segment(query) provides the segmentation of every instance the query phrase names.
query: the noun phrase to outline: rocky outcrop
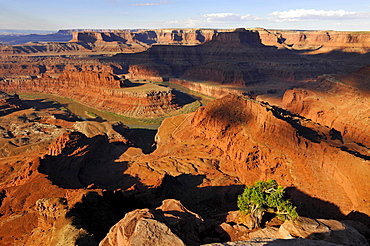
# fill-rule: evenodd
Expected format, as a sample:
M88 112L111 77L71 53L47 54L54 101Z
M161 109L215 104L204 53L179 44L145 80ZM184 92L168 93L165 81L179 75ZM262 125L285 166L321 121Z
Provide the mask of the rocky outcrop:
M39 169L41 173L47 174L49 179L55 184L61 187L74 189L87 187L91 185L112 190L119 188L128 188L135 184L135 180L127 175L119 174L119 171L125 171L127 163L122 160L120 163L119 158L129 147L122 143L109 143L108 139L106 135L99 135L89 138L79 132L70 132L62 135L53 143L51 144L47 153L42 159ZM112 153L111 157L104 155L104 153Z
M351 245L365 245L363 246L369 245L366 239L355 229L350 226L338 221L334 220L316 219L311 219L302 217L294 221L287 221L282 224L279 229L275 236L278 238L285 238L285 239L298 237L303 238L314 240L321 240L329 242L336 244Z
M175 77L185 79L215 82L221 84L231 84L245 87L268 81L281 81L293 83L311 80L322 74L349 71L367 63L366 56L360 57L351 53L343 53L339 57L337 53L318 57L313 57L291 49L279 49L274 46L265 45L260 36L259 32L242 29L238 29L231 32L221 32L214 34L212 40L196 46L154 45L144 52L133 55L129 54L120 54L107 59L113 62L135 66L145 64L146 68L142 70L143 72L142 76L146 76L145 71L149 71L157 77ZM141 78L140 71L132 74L131 78ZM269 89L272 83L268 83Z
M123 88L123 81L113 75L108 73L87 71L81 72L64 72L58 78L54 78L44 75L39 78L31 79L27 80L23 79L9 79L0 81L0 88L9 93L23 93L35 92L58 95L68 97L98 109L114 112L125 116L137 118L150 118L164 116L178 109L179 105L175 101L175 97L170 88L159 86L152 84L146 84L134 87L127 88Z
M211 220L205 221L198 215L186 209L179 201L172 199L163 200L163 205L154 210L144 209L138 209L126 214L124 218L114 225L104 239L100 242L99 246L128 245L199 245L207 241L218 241L217 238L210 238L207 231L212 228L213 232L212 237L219 236L223 233L229 233L227 226L231 227L231 224L224 223L219 226L216 221L212 222ZM244 229L243 235L250 240L244 241L237 241L221 244L222 243L205 244L208 245L268 245L266 244L253 244L259 241L264 242L270 242L274 245L295 245L296 243L304 245L354 245L365 246L369 245L365 237L352 227L336 220L314 219L300 217L293 221L286 221L280 225L275 227L266 227L263 229L252 230ZM245 228L245 226L239 223L233 227ZM281 240L269 241L273 238Z
M0 46L0 53L7 54L19 54L42 53L71 53L80 52L89 53L93 52L116 53L124 52L129 53L140 52L148 49L151 45L156 44L194 45L203 43L211 40L213 36L218 30L190 29L177 30L169 29L160 29L156 30L139 30L135 31L131 30L69 30L72 34L72 40L70 34L61 34L49 35L49 38L45 36L35 35L33 38L29 37L9 39L9 43L19 44L17 45L6 45ZM22 39L24 44L20 45Z
M212 37L218 30L196 29L159 29L157 30L143 30L131 31L133 30L106 32L98 32L90 31L74 32L72 40L69 42L95 43L96 42L118 42L130 44L140 43L142 46L156 44L171 44L194 45L206 42L212 39Z
M41 76L43 74L49 74L54 77L57 77L63 72L90 71L108 73L121 73L125 69L121 66L116 64L101 64L98 60L92 59L86 59L82 60L78 59L72 59L60 57L56 58L48 57L32 57L28 56L12 57L5 56L1 59L0 66L0 78L5 79L19 78L30 79L33 77Z
M215 84L208 83L202 82L196 82L188 80L181 79L177 79L173 78L175 79L170 79L170 83L172 83L177 84L189 89L214 98L220 98L229 95L229 94L242 95L243 92L239 90L226 87L222 87Z
M229 234L242 234L242 236L227 243L206 244L209 245L354 245L361 245L365 246L369 245L365 237L352 227L336 220L314 219L304 217L300 217L292 221L286 221L279 225L269 226L268 224L266 227L251 231L245 228L244 224L233 225L230 223L223 223L221 226L226 229ZM242 237L246 238L243 241ZM228 227L233 229L227 229Z
M368 189L368 150L366 146L357 144L348 138L343 142L333 130L277 107L234 95L215 100L196 112L166 119L160 128L156 138L158 150L146 155L138 150L138 143L131 139L135 134L128 135L130 130L116 125L112 128L122 133L126 137L116 138L113 133L94 136L86 125L80 127L91 134L90 138L79 132L67 132L52 143L39 159L42 148L18 152L0 160L0 180L1 184L0 197L0 236L6 245L81 244L93 245L99 242L113 244L117 241L140 245L149 240L158 244L173 243L190 245L246 239L257 236L279 235L284 238L295 236L313 238L338 243L366 243L352 227L359 228L365 236L369 229L357 221L369 224ZM239 223L234 213L226 213L236 209L236 199L246 184L273 178L285 187L299 214L325 218L316 220L306 219L290 222L281 227L279 223L266 222L266 228L260 231L250 231L247 226ZM41 111L34 115L31 109L15 115L23 116L17 122L11 121L17 126L44 120ZM11 130L12 134L26 134L25 132ZM308 240L290 239L295 242L304 243ZM333 218L346 219L346 223L333 220ZM30 143L36 135L28 134ZM144 206L152 209L134 210ZM166 200L159 208L158 202ZM45 125L37 129L47 130ZM181 199L181 203L177 201L168 198ZM17 111L5 116L11 117Z
M369 222L366 216L370 213L366 200L368 196L366 185L369 174L366 170L369 163L367 147L356 144L353 140L342 141L332 137L334 133L331 129L277 108L248 99L234 96L229 96L214 101L199 109L193 114L175 117L165 120L161 126L156 137L157 143L157 150L150 155L141 158L131 165L126 172L132 175L137 174L140 181L148 185L152 184L166 173L175 176L185 173L192 175L204 175L204 179L199 186L219 186L241 184L250 184L258 180L275 179L282 185L287 187L292 200L298 207L298 212L302 215L336 218L352 217L356 214L367 214L361 218Z
M185 244L174 234L171 231L166 225L151 218L151 214L139 216L134 214L139 212L143 213L146 211L135 211L126 215L124 219L125 221L120 222L113 227L111 229L107 236L99 245L103 246L126 245L167 245L165 246L176 245L185 246ZM134 218L129 218L134 216Z
M294 31L274 30L258 29L261 39L263 44L297 50L313 50L317 53L324 53L337 50L344 52L352 52L365 53L369 52L370 46L370 34L366 32L350 32L328 31Z
M140 79L157 82L164 82L164 79L170 77L171 73L171 69L167 66L166 65L146 64L136 64L138 65L133 65L129 66L128 73L125 77L125 78L130 79Z
M137 209L126 214L125 217L112 227L104 239L100 242L99 246L128 245L186 245L193 246L200 245L213 239L209 236L220 236L221 232L217 233L215 230L215 225L205 221L197 214L190 211L183 206L180 201L172 199L167 199L162 202L162 205L153 210L145 209ZM220 241L220 238L213 238L214 241Z
M216 82L222 84L230 84L245 87L268 81L281 81L293 83L315 79L318 76L326 73L347 72L367 64L367 54L362 55L352 52L333 52L320 56L314 57L307 53L297 52L298 46L307 47L327 40L320 35L311 42L308 36L317 34L302 34L292 40L306 40L296 46L284 43L286 38L277 38L273 31L236 29L232 31L228 30L195 30L191 29L177 30L160 29L153 31L146 30L130 31L107 31L95 32L91 31L77 32L71 42L66 44L40 44L22 47L27 50L21 52L63 52L67 54L85 55L92 52L109 54L121 52L134 54L120 54L113 57L99 60L105 65L109 66L114 73L126 74L128 78L158 81L166 81L169 77ZM61 71L61 65L52 67L27 64L5 64L0 66L6 75L10 69L19 70L16 74L20 74L35 76L46 71ZM343 39L345 43L362 45L365 50L368 45L365 36L356 38L360 33L351 33L351 38ZM319 48L320 52L324 54L324 48ZM283 86L287 89L291 84ZM75 62L82 62L78 58ZM107 72L106 67L103 72Z
M359 143L369 146L370 142L369 128L370 122L368 116L370 112L369 108L365 106L369 103L368 94L368 86L369 82L366 75L369 68L367 67L348 75L332 76L328 75L319 77L316 82L307 84L305 88L299 88L286 91L282 102L284 107L295 113L303 116L316 122L334 129L338 132L341 141L346 141L347 137Z
M259 38L264 45L295 50L301 50L314 51L314 53L324 53L336 50L347 52L367 53L369 50L370 34L366 32L311 31L268 30L260 28L256 29L251 29L246 32L239 28L231 35L227 34L230 30L200 29L167 29L145 30L62 30L55 34L41 35L32 35L4 36L2 39L5 44L14 44L13 46L7 45L0 47L0 53L17 54L33 53L80 52L128 52L128 53L144 51L154 44L177 45L198 45L213 40L230 43L241 40L246 43L260 43ZM72 32L72 38L66 43L71 36Z
M94 237L85 230L81 228L77 228L67 214L69 211L66 198L45 198L43 199L39 199L36 203L36 208L38 215L38 221L37 228L34 229L26 239L26 244L40 245L70 245L70 246L78 244L93 246L97 244Z
M212 39L213 42L218 42L227 44L234 43L241 43L253 46L262 46L259 34L258 32L247 30L243 28L239 28L237 29L236 29L232 32L221 32L214 35Z

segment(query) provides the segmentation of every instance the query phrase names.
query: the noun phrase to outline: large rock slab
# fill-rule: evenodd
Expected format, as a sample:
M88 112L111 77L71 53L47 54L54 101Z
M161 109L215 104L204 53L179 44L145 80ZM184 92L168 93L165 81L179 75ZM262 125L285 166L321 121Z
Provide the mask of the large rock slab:
M299 237L304 238L315 240L321 240L338 244L345 245L359 246L361 245L365 246L369 245L365 237L360 234L357 230L352 227L341 222L336 220L317 219L313 219L301 217L294 221L287 221L282 224L279 229L275 236L277 238L282 238L286 239Z
M164 224L154 219L154 215L147 209L139 209L131 212L127 214L124 218L111 228L109 232L105 238L100 242L99 246L116 246L120 245L124 246L143 245L169 245L185 245L180 238L173 234L169 228Z

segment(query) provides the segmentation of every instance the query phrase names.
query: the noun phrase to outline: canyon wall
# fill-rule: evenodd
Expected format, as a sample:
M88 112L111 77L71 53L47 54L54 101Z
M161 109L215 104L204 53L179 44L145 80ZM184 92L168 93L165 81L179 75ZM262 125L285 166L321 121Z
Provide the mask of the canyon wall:
M229 96L213 101L191 114L173 117L165 120L161 126L156 137L157 145L157 150L148 156L143 156L130 166L126 172L132 175L136 174L140 181L147 185L153 185L165 174L175 176L182 174L199 175L205 177L199 187L216 186L232 186L239 183L250 184L259 180L276 179L278 183L289 188L290 197L297 206L300 215L314 215L320 217L343 218L357 213L370 214L368 199L369 160L368 147L357 143L352 139L348 138L341 140L334 130L311 121L291 114L287 111L265 104L237 96Z
M213 40L233 42L241 37L233 37L227 34L232 30L202 29L157 29L153 30L63 30L58 33L44 36L42 35L25 35L21 40L36 41L27 43L20 45L21 41L12 41L11 37L7 38L16 45L6 45L0 46L0 52L8 54L43 53L70 52L126 52L130 53L143 51L147 49L151 46L160 44L167 45L198 45ZM255 28L248 31L256 33L255 37L248 36L243 38L249 43L252 42L258 43L260 38L263 45L294 50L304 50L311 51L315 53L324 53L334 51L365 53L369 52L370 36L368 32L314 31L271 30L260 28ZM72 38L67 42L60 42L61 37L64 40L72 34ZM234 32L242 29L234 29ZM54 36L55 38L54 42L51 41ZM244 34L239 33L242 37Z
M130 65L128 69L128 74L125 74L125 78L128 79L142 79L157 82L163 82L164 80L172 75L172 71L171 70L168 66L159 64L154 64L149 63L145 64Z
M365 77L369 72L369 67L367 67L348 75L342 75L332 76L328 75L319 77L316 81L308 84L303 88L298 88L286 91L283 98L282 106L289 110L321 124L337 130L342 133L343 138L350 138L369 147L370 143L370 110L368 106L370 102L369 99L369 79ZM356 78L363 78L357 81Z
M175 84L180 85L191 90L213 98L221 98L221 97L229 95L229 94L242 95L242 91L230 88L218 86L219 85L213 85L209 83L194 82L192 81L181 79L173 79L171 78L169 82Z
M260 35L262 43L265 45L298 50L316 50L316 53L324 53L332 51L352 52L365 53L370 52L370 32L351 32L329 31L300 31L278 30L257 29Z
M105 60L121 64L125 63L129 66L142 66L143 76L138 70L133 73L131 78L146 76L144 71L150 71L157 77L176 77L182 79L209 81L221 84L231 84L243 87L268 81L281 81L293 83L314 80L318 76L327 73L350 72L368 63L367 56L356 53L328 53L324 55L314 56L292 49L282 48L277 45L266 45L261 32L242 29L237 29L231 32L221 32L214 34L212 40L196 46L155 45L143 52L135 54L118 54ZM364 46L370 46L365 41Z
M57 78L52 78L46 75L36 78L27 80L21 79L7 79L0 82L0 90L10 93L28 93L33 92L58 95L74 99L86 105L130 117L139 118L147 118L163 116L178 109L179 105L175 103L175 98L171 89L154 85L143 85L136 88L122 88L124 82L109 73L87 71L81 72L72 72L68 71L63 73Z
M225 84L244 86L269 81L283 81L292 83L311 80L326 73L350 72L368 63L367 51L369 44L367 33L355 33L323 31L271 31L264 29L254 29L248 30L242 28L231 31L227 30L209 30L187 29L180 30L166 29L150 30L102 31L98 32L90 31L75 32L72 40L68 43L43 43L31 45L2 47L10 52L33 52L52 52L68 54L108 54L121 53L110 57L100 57L98 62L111 66L115 73L126 74L127 78L134 78L161 81L174 77L192 80L202 80ZM42 74L43 67L27 67L31 64L24 64L24 73L36 74L39 70ZM15 64L5 64L3 71L13 67L17 70L22 70ZM320 56L313 56L313 52L319 52ZM72 57L69 62L79 60Z
M35 77L45 73L51 76L58 76L64 71L90 71L108 73L121 73L127 69L124 65L112 64L102 64L99 60L85 57L50 57L14 56L4 56L0 58L0 78L17 78L20 76L31 76Z
M171 44L194 45L206 42L212 39L212 37L218 30L204 29L158 29L156 30L144 30L132 31L128 30L124 31L102 32L87 31L77 32L73 32L73 37L69 42L82 42L86 43L101 42L111 42L118 41L124 43L135 43L135 42L149 45L154 44Z

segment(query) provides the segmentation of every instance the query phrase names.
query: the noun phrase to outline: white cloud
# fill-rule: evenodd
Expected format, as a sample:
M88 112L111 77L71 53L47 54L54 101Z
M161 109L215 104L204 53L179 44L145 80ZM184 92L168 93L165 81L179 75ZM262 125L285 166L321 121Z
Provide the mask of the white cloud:
M207 19L206 20L210 22L215 21L235 21L250 20L254 20L259 19L259 17L253 16L249 15L251 14L243 15L231 13L210 13L212 14L207 14L200 16Z
M342 9L338 10L328 10L330 11L311 9L298 9L294 10L292 9L288 11L276 11L267 15L271 16L276 21L281 22L298 21L306 19L353 19L370 18L370 12L349 12Z
M161 0L160 2L150 3L144 3L132 4L132 6L154 6L166 4L169 2L166 0Z
M276 11L263 16L255 16L248 14L224 13L212 13L204 14L194 18L188 18L184 20L175 20L163 23L166 27L197 27L220 28L232 28L238 26L251 27L260 26L274 28L316 29L315 23L320 23L321 27L327 29L333 28L334 24L342 21L343 25L340 29L356 29L363 30L365 23L370 21L370 12L350 12L342 9L338 10L331 10L301 9L294 9L286 11ZM349 25L353 25L357 27L348 28ZM324 24L323 20L325 20L325 26Z
M178 25L186 27L195 27L199 26L206 27L225 28L229 28L234 27L240 25L247 25L247 21L260 20L261 18L247 14L243 15L231 13L211 13L202 15L197 18L189 18L185 20L179 21L180 20L173 21L169 21L165 23L167 26Z

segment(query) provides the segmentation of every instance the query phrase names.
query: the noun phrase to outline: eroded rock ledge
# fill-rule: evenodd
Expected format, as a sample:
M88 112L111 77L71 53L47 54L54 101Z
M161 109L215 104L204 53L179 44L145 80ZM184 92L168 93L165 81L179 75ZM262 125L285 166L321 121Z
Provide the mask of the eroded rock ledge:
M11 79L0 81L0 89L9 93L28 93L32 92L50 94L71 98L89 106L99 109L114 112L125 116L137 118L148 118L164 116L178 109L180 105L175 102L175 96L170 88L149 84L128 88L124 88L123 81L110 73L87 71L79 72L65 71L57 78L52 78L45 74L39 78L29 79Z

